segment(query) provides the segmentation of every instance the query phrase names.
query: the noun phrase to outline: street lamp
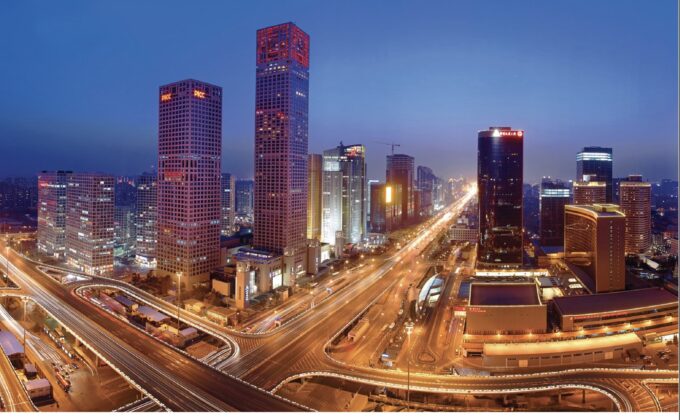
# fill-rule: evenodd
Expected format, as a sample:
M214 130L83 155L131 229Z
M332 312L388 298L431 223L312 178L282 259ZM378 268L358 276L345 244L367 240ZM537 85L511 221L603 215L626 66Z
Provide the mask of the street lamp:
M414 323L410 320L405 323L405 330L407 334L408 340L407 368L407 410L411 409L410 408L410 369L411 347L411 335L413 331L414 327Z
M177 272L178 281L177 288L177 333L179 336L180 330L180 315L181 293L181 278L183 273L181 272Z

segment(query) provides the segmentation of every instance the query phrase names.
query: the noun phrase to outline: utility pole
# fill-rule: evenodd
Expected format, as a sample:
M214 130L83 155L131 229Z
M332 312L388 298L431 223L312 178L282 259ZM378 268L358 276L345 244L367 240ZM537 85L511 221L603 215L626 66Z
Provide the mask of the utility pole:
M411 335L413 331L414 327L414 323L409 320L405 325L405 329L407 334L408 340L407 364L407 411L410 410L410 369L411 347Z

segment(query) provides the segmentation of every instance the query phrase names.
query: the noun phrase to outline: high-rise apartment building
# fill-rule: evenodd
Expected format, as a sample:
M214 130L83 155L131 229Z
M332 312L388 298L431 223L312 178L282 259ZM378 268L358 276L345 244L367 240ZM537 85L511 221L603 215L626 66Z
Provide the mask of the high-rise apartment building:
M510 127L492 127L478 133L478 174L477 178L479 213L479 241L478 264L502 267L514 267L521 266L523 261L523 151L524 131L514 130Z
M577 165L577 177L576 181L595 181L604 182L606 187L605 203L613 203L613 182L612 177L613 155L612 148L600 147L585 147L576 155Z
M67 186L68 178L72 172L68 171L42 171L38 176L38 212L37 245L39 251L56 258L63 258L65 255L65 239Z
M540 243L542 246L557 247L562 247L564 243L564 207L571 203L571 192L567 184L559 180L554 180L548 177L544 177L541 184L540 201Z
M625 216L620 210L619 206L611 204L596 204L592 205L565 205L565 223L564 244L565 258L572 269L587 287L594 293L619 291L625 289Z
M393 186L397 184L401 186L401 199L402 207L400 219L398 223L400 226L404 226L414 219L416 215L415 200L414 192L415 186L415 178L414 157L403 154L387 155L386 170L386 183Z
M94 173L75 173L69 176L66 191L66 257L69 264L88 274L101 274L109 272L113 269L114 253L114 180L112 176Z
M157 232L157 173L143 173L137 178L136 183L137 192L136 197L136 228L135 259L137 263L143 266L154 268L156 264Z
M627 180L621 182L619 186L619 197L621 210L626 216L625 239L625 252L634 254L647 252L650 248L651 244L651 184L647 182L643 182L641 176L630 175Z
M313 240L321 240L321 234L322 204L323 160L321 154L308 154L308 192L307 215L307 238Z
M197 282L209 280L209 274L219 263L220 217L221 209L220 182L221 178L222 88L197 80L189 79L161 86L159 94L158 207L158 220L157 266L160 275L169 275L175 278L180 277L183 284L191 285Z
M220 191L221 197L221 223L220 223L222 235L229 236L233 233L236 207L235 209L235 197L236 193L235 182L236 181L234 176L228 173L223 173L221 179L221 187Z
M257 30L257 39L255 121L255 183L253 246L273 253L285 255L284 286L293 285L294 279L305 272L307 233L307 169L308 135L309 55L310 37L293 23L285 23Z
M579 205L598 204L607 203L606 188L607 183L599 181L576 181L572 183L573 193L573 204Z

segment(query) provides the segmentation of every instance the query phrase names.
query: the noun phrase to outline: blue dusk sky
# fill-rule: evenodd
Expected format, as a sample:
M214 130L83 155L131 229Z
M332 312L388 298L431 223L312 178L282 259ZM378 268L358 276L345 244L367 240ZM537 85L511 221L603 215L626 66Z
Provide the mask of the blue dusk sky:
M395 142L403 145L397 151L415 156L417 165L431 166L439 176L475 176L477 131L496 124L525 129L525 180L535 182L545 175L570 179L576 175L575 153L585 145L614 147L614 177L638 172L648 179L677 178L678 83L677 6L676 0L434 1L266 1L47 1L7 0L0 2L0 176L27 176L43 169L95 170L130 176L150 168L156 162L158 85L192 77L223 86L223 171L242 177L252 177L255 76L255 32L259 28L291 20L311 36L309 152L318 153L339 143L364 143L367 148L369 177L383 180L388 147L377 142Z

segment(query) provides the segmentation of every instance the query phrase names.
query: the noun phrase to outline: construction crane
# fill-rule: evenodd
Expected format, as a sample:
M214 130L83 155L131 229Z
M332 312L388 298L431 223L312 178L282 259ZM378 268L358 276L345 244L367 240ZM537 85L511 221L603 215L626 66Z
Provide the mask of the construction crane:
M391 146L391 154L394 155L394 151L395 147L401 147L401 145L400 144L392 143L385 142L375 141L375 143L387 145Z

